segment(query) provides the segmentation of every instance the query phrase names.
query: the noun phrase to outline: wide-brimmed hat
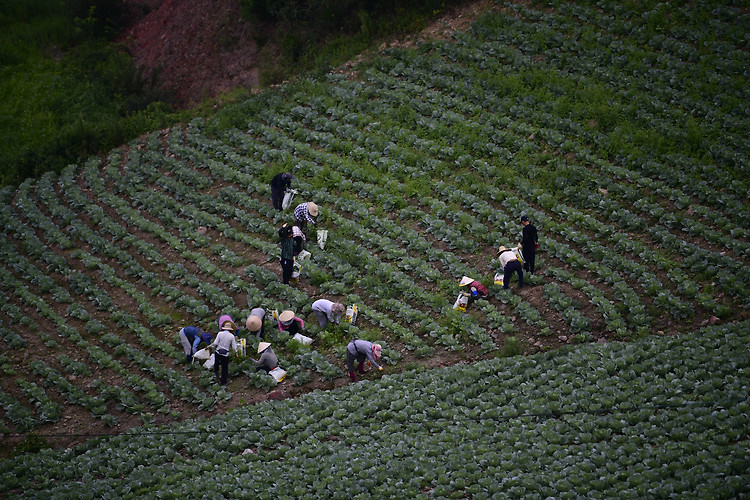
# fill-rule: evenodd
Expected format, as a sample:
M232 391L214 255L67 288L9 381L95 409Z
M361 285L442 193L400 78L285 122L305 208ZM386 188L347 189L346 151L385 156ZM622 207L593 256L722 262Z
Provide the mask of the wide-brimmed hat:
M266 349L271 346L271 344L267 342L260 342L258 346L258 348L257 352L260 353Z
M460 282L459 286L465 286L475 281L475 280L467 276L463 276Z
M507 250L509 250L504 246L500 246L497 253L499 254Z
M317 216L319 212L318 206L314 203L309 201L308 206L308 211L311 216Z
M230 320L227 320L223 322L221 326L221 330L224 330L233 331L237 330L237 327L234 322Z
M290 310L284 310L279 316L279 321L280 321L285 324L289 324L294 318L294 312Z
M380 358L382 353L382 346L379 344L374 344L373 343L372 348L373 357L376 359Z
M343 315L345 312L345 307L343 304L339 303L333 303L331 307L331 310L333 314L339 315Z
M252 332L256 332L260 330L262 325L262 321L260 317L252 315L247 318L246 323L246 328Z

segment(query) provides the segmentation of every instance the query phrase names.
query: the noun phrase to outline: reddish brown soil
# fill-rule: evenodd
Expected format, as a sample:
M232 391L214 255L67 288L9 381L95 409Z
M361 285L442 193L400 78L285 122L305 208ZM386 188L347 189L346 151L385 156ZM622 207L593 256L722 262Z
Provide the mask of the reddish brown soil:
M133 25L119 38L130 50L137 65L147 75L155 73L162 87L173 90L179 106L188 106L209 97L213 97L238 87L252 88L258 86L257 49L249 23L241 18L237 0L147 0L150 11L142 17L135 16ZM133 10L144 1L132 0Z

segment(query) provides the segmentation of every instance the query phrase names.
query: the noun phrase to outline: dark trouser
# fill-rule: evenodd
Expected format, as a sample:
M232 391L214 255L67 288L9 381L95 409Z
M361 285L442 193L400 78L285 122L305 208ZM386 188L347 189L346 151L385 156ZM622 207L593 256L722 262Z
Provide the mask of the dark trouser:
M348 373L354 372L354 365L355 359L358 363L358 369L361 374L363 371L363 364L367 357L365 353L359 352L352 354L347 348L347 361L346 359Z
M284 190L272 187L271 189L272 203L273 207L278 210L282 210L282 205L284 194Z
M529 248L523 246L522 253L524 260L523 270L530 272L532 275L535 271L535 259L536 249L532 246Z
M328 323L328 317L326 313L321 311L315 311L315 313L319 323L319 327L322 329L325 329Z
M287 259L281 258L282 276L282 281L284 284L288 284L290 280L293 270L293 263L294 263L293 259Z
M508 290L510 279L514 272L517 272L519 279L519 288L523 287L523 271L521 263L517 259L512 261L508 262L504 268L503 288Z
M221 374L220 383L223 387L227 385L228 374L229 356L222 356L218 354L215 354L214 373L215 377L219 378L219 370L221 367Z

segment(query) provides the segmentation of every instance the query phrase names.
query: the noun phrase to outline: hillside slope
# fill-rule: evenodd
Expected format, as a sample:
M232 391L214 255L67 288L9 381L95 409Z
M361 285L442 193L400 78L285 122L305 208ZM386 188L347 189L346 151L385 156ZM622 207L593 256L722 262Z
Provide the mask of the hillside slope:
M62 446L96 435L119 434L139 425L186 421L266 399L281 399L349 384L343 362L346 343L353 335L383 342L387 375L421 366L446 366L519 353L533 354L572 344L624 342L649 336L677 336L709 324L746 321L750 302L750 207L748 203L748 146L747 53L739 48L746 31L731 9L715 7L711 29L691 30L703 15L686 7L674 15L669 37L652 28L658 13L632 13L615 19L594 8L560 2L546 10L511 3L444 39L399 43L325 75L309 77L256 94L212 116L148 134L103 156L0 192L0 335L9 349L0 356L3 439L34 444L34 434ZM219 388L202 366L185 366L176 331L192 323L214 332L221 312L241 321L257 304L271 310L293 309L307 321L313 348L302 347L270 324L268 336L290 376L278 387L247 360L233 362L228 389ZM318 225L330 232L325 248L316 247L312 227L300 284L290 287L279 282L277 227L292 216L270 207L268 180L280 170L296 173L297 201L313 200L322 206ZM541 231L537 274L507 291L494 284L496 246L517 244L521 230L519 215L527 214ZM320 296L360 305L357 324L320 332L309 305ZM462 314L451 309L463 274L483 281L491 291ZM258 341L250 336L247 347L252 355Z

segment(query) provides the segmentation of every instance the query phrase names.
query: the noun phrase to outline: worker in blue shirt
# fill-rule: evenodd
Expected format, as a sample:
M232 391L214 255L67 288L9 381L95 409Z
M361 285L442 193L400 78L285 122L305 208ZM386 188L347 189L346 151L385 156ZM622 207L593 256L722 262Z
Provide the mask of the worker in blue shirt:
M181 329L179 333L181 343L184 349L187 361L187 363L190 363L194 354L195 354L200 343L202 341L209 345L212 341L212 335L202 331L199 327L193 326L188 326Z

